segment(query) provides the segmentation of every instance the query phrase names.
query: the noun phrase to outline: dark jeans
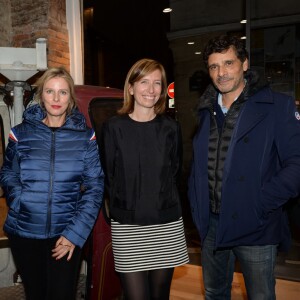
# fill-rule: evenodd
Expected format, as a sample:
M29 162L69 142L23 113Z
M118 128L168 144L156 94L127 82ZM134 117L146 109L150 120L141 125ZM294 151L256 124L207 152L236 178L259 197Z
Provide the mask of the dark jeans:
M240 264L246 286L247 294L249 300L275 300L275 280L274 271L277 253L277 245L249 246L238 246L230 248L215 250L215 242L216 230L218 223L218 215L211 214L208 234L203 244L202 253L202 259L203 275L205 290L205 300L231 300L231 288L236 257Z
M12 253L16 264L17 269L21 277L24 287L27 300L74 300L76 296L76 290L81 258L81 250L77 246L73 253L71 260L67 262L67 255L59 260L54 259L52 256L52 251L58 238L44 239L46 240L24 238L12 235L9 235L9 239Z

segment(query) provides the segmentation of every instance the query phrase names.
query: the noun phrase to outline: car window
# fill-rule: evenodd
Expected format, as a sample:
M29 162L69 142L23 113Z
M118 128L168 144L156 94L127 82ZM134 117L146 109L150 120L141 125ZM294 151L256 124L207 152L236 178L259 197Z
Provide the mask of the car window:
M117 110L121 108L123 101L123 99L113 98L95 98L90 102L89 107L89 116L93 127L95 131L98 144L100 147L100 141L102 124L108 119L113 116L117 114Z

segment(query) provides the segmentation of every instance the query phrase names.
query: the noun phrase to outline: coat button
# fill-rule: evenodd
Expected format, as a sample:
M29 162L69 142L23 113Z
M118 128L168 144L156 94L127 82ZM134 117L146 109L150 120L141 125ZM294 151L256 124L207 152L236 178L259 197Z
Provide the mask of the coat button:
M249 137L247 136L243 139L244 143L248 143L249 141Z
M236 212L235 211L232 215L232 219L235 220L238 218L238 213Z
M245 179L245 177L241 175L241 176L238 177L238 181L243 182Z

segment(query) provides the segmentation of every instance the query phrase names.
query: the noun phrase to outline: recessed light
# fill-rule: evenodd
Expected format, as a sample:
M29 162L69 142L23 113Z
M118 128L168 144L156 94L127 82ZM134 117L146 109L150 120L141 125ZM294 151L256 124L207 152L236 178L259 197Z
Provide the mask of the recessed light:
M200 55L201 53L201 51L199 51L195 52L196 55Z
M192 41L187 43L189 45L193 45L195 43Z
M163 13L169 13L173 10L170 8L165 8L164 10L163 8Z
M241 20L240 23L243 24L247 23L247 20L245 19L243 20Z
M247 39L246 36L242 36L240 39L244 40Z

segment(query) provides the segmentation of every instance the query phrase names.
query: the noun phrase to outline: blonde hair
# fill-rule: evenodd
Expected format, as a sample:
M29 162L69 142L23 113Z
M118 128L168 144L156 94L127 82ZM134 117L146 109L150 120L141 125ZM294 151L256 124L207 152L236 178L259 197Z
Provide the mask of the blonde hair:
M38 80L37 83L37 90L35 94L35 99L44 110L45 108L42 96L45 83L49 81L50 79L57 78L57 77L65 79L69 87L70 93L69 104L66 113L68 116L74 108L77 108L77 102L75 97L74 82L70 74L62 67L59 67L55 68L51 68L46 71L45 72Z
M134 96L130 94L129 90L135 83L148 74L156 70L160 70L162 75L162 89L161 94L159 99L154 106L154 111L156 114L160 114L164 113L166 105L167 91L167 84L166 73L164 68L162 64L155 60L145 58L138 61L132 66L127 75L124 86L124 100L122 108L117 112L120 114L129 114L133 112L134 108Z

